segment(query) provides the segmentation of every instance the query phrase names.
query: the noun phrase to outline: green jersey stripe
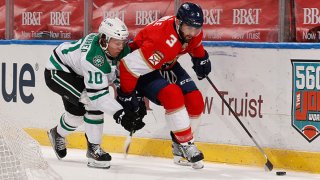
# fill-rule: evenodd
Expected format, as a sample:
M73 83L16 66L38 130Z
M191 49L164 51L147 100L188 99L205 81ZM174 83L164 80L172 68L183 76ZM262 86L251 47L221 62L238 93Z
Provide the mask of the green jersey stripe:
M90 119L86 117L84 117L84 121L89 124L103 124L104 123L104 119L95 119L97 120Z
M77 45L74 46L67 49L63 49L61 52L63 53L61 54L69 54L67 53L72 52L78 49L79 49L80 46L83 40L82 38L81 40L80 40L76 43ZM79 41L79 44L77 44L78 43Z
M50 59L50 61L54 66L57 70L59 70L63 71L63 69L51 54Z
M81 95L81 92L80 92L72 86L57 75L55 70L51 70L51 74L54 81L66 89L74 95L78 97L79 99Z
M64 118L64 114L62 117L61 115L60 121L61 127L66 130L69 131L74 131L77 129L74 127L72 127L65 123Z
M109 93L109 91L104 91L106 92L93 96L88 98L92 101L95 100Z
M61 51L63 55L64 54L68 54L70 52L77 50L80 46L80 44L77 45L73 47L71 47L67 49L65 49Z

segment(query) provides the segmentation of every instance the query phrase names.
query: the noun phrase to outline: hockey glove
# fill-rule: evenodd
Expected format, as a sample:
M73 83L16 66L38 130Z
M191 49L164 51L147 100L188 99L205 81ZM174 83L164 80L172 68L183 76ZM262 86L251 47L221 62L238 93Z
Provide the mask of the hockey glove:
M193 67L192 67L194 70L199 80L201 80L205 78L211 71L211 64L207 51L205 51L205 56L202 58L198 58L192 57Z
M138 112L139 110L139 102L137 96L136 91L131 92L133 93L127 94L123 93L120 88L117 88L117 95L116 100L122 105L124 109L134 112Z
M125 129L130 132L132 131L133 133L138 130L142 129L145 125L145 124L142 120L141 116L137 115L139 114L137 113L123 109L122 109L118 111L113 115L114 120L115 118L116 123L121 124L124 128Z
M144 117L147 113L146 107L144 99L144 97L140 96L138 92L137 97L139 106L139 110L137 112L138 114L141 118L142 120Z

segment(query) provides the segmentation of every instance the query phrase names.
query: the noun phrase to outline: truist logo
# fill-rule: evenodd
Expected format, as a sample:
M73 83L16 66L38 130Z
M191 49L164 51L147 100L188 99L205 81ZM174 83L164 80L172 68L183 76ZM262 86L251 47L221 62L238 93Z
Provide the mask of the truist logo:
M259 24L259 20L260 14L262 11L262 9L253 9L249 8L251 9L233 9L233 24L239 24L254 25Z
M41 16L43 12L22 12L22 25L30 25L34 26L41 25Z
M160 10L150 10L148 11L136 11L136 21L135 25L146 25L160 18Z
M220 93L226 100L232 108L233 109L237 116L241 117L262 118L263 118L262 110L263 108L264 103L264 99L261 95L257 95L253 96L247 92L244 93L244 95L237 97L231 96L229 92L227 91L220 91ZM205 100L205 106L203 112L205 114L211 114L212 110L213 110L214 98L212 97L206 97ZM220 104L221 110L221 115L225 115L232 116L232 115L231 111L227 108L223 101L219 101L221 102L217 102L219 107L219 103Z
M50 12L50 25L63 26L69 26L70 24L70 18L71 12Z
M13 65L7 65L6 63L2 63L1 68L1 92L3 99L7 102L17 102L18 100L18 96L19 94L21 99L24 103L28 104L31 103L34 99L33 95L30 91L30 87L35 87L35 73L33 68L29 63L23 64L21 68L18 68L18 64L16 63L11 64Z
M220 18L223 11L223 9L208 9L210 10L205 9L203 10L204 18L204 24L215 25L220 24Z
M114 18L116 17L123 21L125 21L125 11L121 10L123 11L105 11L104 14L104 18Z
M320 20L319 9L317 8L303 8L304 15L303 24L320 24Z

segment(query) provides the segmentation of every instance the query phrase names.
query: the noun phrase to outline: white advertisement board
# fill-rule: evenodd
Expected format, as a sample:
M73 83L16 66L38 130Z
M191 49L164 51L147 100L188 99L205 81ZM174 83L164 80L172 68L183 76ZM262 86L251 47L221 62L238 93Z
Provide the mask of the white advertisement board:
M316 151L320 149L320 144L317 138L318 134L317 96L311 94L320 88L317 61L310 61L319 59L319 49L290 49L215 47L205 47L209 54L212 64L212 71L210 78L220 91L248 130L263 147L311 151ZM0 112L1 118L17 123L23 127L47 129L51 128L57 124L64 110L61 97L51 91L46 87L44 79L44 68L55 45L23 45L12 44L8 45L1 45L0 51L1 57L1 66L0 73L1 83ZM207 80L198 81L195 76L189 56L185 55L178 60L195 81L204 96L205 106L201 122L196 137L198 141L219 144L254 145L252 141L224 104ZM150 103L150 110L145 118L146 126L135 134L139 137L169 139L169 128L164 117L164 111L162 107ZM126 131L109 116L105 116L104 134L127 135ZM302 112L308 119L298 120ZM303 62L300 64L293 64L292 59ZM306 91L310 90L309 95Z

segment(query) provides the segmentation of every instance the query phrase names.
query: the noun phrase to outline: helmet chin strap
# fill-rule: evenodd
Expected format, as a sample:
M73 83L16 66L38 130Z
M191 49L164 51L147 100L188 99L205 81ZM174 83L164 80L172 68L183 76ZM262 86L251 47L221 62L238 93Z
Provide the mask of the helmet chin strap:
M105 53L108 57L112 57L108 50L107 51L108 44L107 42L105 49L103 49Z
M108 45L110 38L106 38L106 43L105 47L102 46L102 42L100 41L102 41L101 36L99 42L100 46L105 53L109 58L113 58L107 49L108 47Z

